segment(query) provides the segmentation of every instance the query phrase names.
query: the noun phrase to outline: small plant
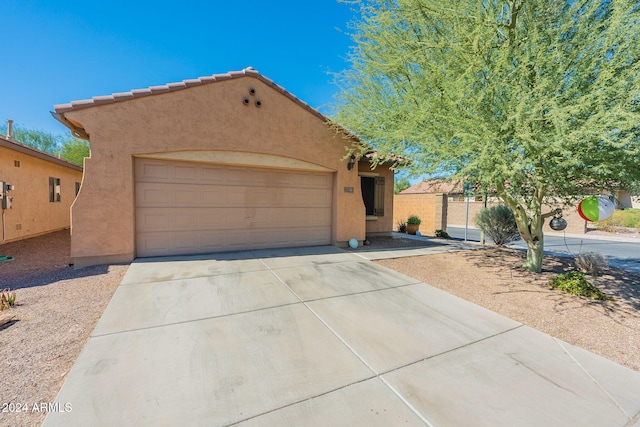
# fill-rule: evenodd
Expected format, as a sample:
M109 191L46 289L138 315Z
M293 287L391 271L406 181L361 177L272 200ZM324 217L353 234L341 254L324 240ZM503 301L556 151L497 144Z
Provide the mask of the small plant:
M580 272L574 271L571 272L560 274L550 281L551 288L561 290L571 294L604 301L613 299L612 297L608 296L586 280L586 275Z
M401 220L397 222L398 231L402 233L406 233L407 226L407 222Z
M444 230L443 230L440 229L435 231L435 236L441 238L447 239L451 239L451 236Z
M407 223L409 225L419 225L421 224L421 220L418 216L414 215L413 215L408 218Z
M12 293L9 289L5 289L1 291L0 292L0 311L11 308L11 307L15 305L16 295L15 291L13 292Z
M608 268L608 263L605 257L599 253L593 252L586 252L581 254L575 258L574 262L577 269L582 272L590 275L597 276L604 270Z
M476 225L492 239L496 245L503 246L509 243L520 239L520 235L517 226L514 215L511 209L503 204L489 208L484 208L476 215L475 220Z

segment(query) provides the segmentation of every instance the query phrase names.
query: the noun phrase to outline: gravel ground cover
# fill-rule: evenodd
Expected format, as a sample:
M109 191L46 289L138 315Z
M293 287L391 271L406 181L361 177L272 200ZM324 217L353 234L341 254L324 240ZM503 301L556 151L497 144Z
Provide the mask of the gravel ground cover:
M55 403L55 398L68 373L127 269L127 265L105 265L76 270L71 267L69 230L65 230L21 241L0 245L0 255L12 255L16 260L0 263L0 289L9 288L16 291L16 305L13 309L0 312L0 317L10 312L16 320L0 327L0 426L40 426L46 414L41 404Z

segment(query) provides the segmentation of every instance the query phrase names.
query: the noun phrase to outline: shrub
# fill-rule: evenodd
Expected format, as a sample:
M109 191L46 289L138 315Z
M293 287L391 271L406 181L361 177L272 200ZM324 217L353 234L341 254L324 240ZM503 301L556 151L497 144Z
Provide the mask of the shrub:
M406 222L401 220L402 221L398 221L397 225L398 229L398 231L402 233L406 233L407 224Z
M447 239L451 239L450 235L444 230L443 230L440 229L435 231L435 236L441 238Z
M15 303L16 297L15 291L11 293L9 289L5 289L1 291L0 292L0 311L11 308Z
M610 300L614 298L608 296L586 280L586 276L580 272L574 271L572 272L560 274L550 281L550 285L552 289L556 289L564 291L568 293L598 300Z
M415 215L413 215L409 217L407 221L407 224L416 225L420 225L421 223L421 221L419 217Z
M575 258L574 262L577 269L582 272L590 275L597 276L604 270L608 268L608 263L605 257L599 253L593 252L586 252L579 255Z
M504 205L500 205L489 208L484 208L476 215L475 220L476 225L498 245L502 246L514 241L520 239L520 235L516 223L514 215L510 208Z

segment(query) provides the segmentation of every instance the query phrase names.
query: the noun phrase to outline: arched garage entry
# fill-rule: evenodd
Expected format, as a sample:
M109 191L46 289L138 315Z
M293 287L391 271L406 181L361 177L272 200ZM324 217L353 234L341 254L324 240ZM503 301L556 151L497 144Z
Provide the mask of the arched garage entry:
M332 227L333 173L292 159L261 157L262 161L246 161L251 165L233 163L227 164L187 161L173 154L172 158L135 158L136 253L138 257L282 247L323 245L332 243ZM317 170L308 170L269 167L269 165L302 167L306 166Z

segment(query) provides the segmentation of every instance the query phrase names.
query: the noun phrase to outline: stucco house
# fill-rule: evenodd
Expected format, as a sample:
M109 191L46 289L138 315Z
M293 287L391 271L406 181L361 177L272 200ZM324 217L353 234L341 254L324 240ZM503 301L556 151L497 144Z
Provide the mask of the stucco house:
M9 123L7 136L0 136L0 208L1 212L0 235L0 244L70 228L70 208L81 185L83 172L82 167L50 155L14 140L11 134L11 123Z
M77 267L110 262L126 262L141 257L267 248L334 244L343 247L352 237L362 242L368 234L391 234L393 226L393 172L388 164L371 169L367 157L352 159L345 155L354 138L334 128L323 115L251 68L242 70L54 106L54 117L71 129L73 135L90 141L91 157L85 160L85 174L82 188L72 209L71 255Z

